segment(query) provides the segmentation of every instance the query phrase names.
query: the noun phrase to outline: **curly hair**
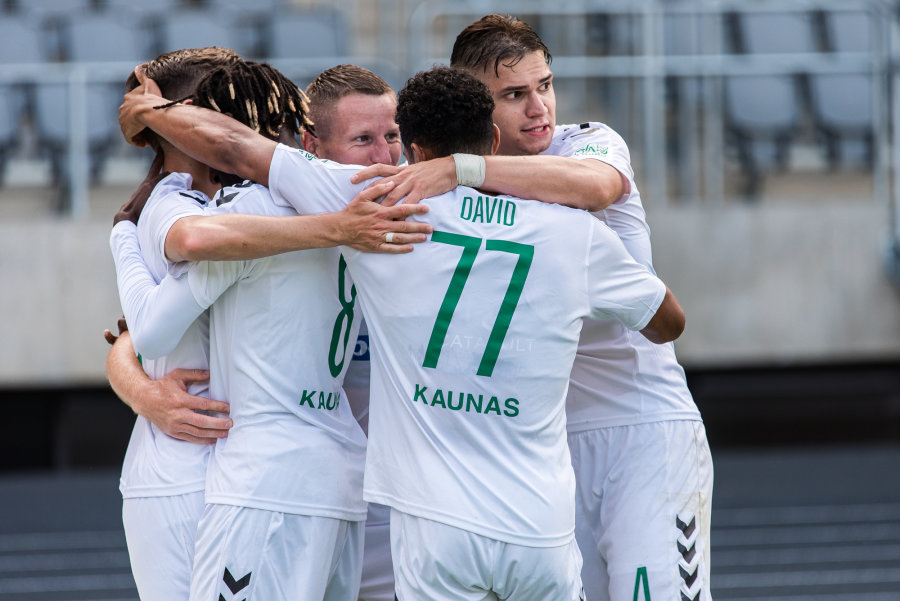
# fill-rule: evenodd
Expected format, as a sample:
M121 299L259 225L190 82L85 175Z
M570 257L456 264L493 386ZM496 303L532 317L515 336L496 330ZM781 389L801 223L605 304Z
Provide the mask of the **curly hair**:
M399 93L397 119L402 139L408 154L413 143L427 149L436 157L447 156L453 153L490 154L493 140L493 119L494 102L486 86L472 75L456 68L439 66L427 71L420 72L413 76Z
M323 71L306 87L306 93L309 99L310 117L316 125L316 134L320 137L326 138L330 135L333 118L333 109L338 100L350 94L359 94L375 96L381 96L385 94L393 94L392 88L379 76L370 70L353 65L341 64Z
M489 68L493 68L494 74L499 76L499 65L511 68L517 64L527 55L537 51L541 51L548 65L553 60L549 50L540 37L528 24L514 17L495 14L489 14L466 27L456 38L451 55L451 66L476 72L487 73Z
M278 70L265 63L249 61L243 61L212 71L198 84L196 92L192 96L195 105L227 114L265 136L277 140L283 130L296 137L305 129L312 129L312 122L309 118L308 100L304 92Z

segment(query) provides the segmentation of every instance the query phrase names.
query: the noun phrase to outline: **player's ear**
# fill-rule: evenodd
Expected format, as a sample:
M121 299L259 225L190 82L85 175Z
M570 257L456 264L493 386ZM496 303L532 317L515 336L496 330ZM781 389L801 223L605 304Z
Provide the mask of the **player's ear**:
M318 156L317 152L318 140L313 134L308 131L303 130L301 136L301 142L303 149L310 153Z
M427 152L422 147L415 143L411 143L407 148L407 159L410 164L412 164L424 161L430 158Z
M493 124L493 139L491 151L491 155L496 154L500 144L500 131L499 127L495 124Z

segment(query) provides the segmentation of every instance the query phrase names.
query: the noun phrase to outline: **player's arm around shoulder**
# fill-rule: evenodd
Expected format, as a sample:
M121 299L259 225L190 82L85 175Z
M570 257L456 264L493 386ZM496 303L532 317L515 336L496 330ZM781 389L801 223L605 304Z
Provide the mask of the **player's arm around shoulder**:
M482 157L485 165L483 182L475 187L501 194L594 211L601 210L627 193L629 188L627 179L614 167L605 162L550 155L518 156L491 155ZM375 176L383 176L397 185L386 197L384 204L392 205L405 198L407 203L415 203L424 198L442 195L459 184L453 157L441 157L402 167L375 165L365 168L352 178L356 183Z
M627 182L619 171L609 164L596 160L585 160L552 155L516 156L494 156L485 157L486 167L484 187L502 193L525 198L532 198L546 202L592 211L602 210L627 193Z
M592 307L591 316L601 318L615 317L632 330L638 330L652 342L659 344L677 339L685 328L684 312L671 290L650 270L633 259L616 233L605 224L584 214L574 215L585 218L589 239L586 279L588 294Z
M676 340L683 333L686 323L686 318L684 312L677 299L667 285L664 299L646 327L641 330L642 334L653 343L660 344Z
M105 367L107 378L116 395L137 414L146 418L168 435L185 441L208 444L226 436L233 423L231 419L224 417L215 417L198 413L202 411L226 414L230 411L227 403L193 395L187 392L187 386L192 383L208 380L209 372L205 370L189 369L176 369L159 380L152 380L144 372L134 352L129 333L124 331L114 343L107 356Z

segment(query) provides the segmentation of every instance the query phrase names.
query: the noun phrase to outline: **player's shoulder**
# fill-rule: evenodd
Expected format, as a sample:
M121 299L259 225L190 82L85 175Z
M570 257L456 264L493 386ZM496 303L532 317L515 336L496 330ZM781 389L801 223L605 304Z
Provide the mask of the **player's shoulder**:
M207 214L228 213L242 213L264 215L296 214L296 212L276 204L270 191L267 187L249 180L220 189L209 203Z
M600 134L607 134L615 131L608 125L602 122L589 121L575 124L556 124L553 136L554 139L568 139Z
M150 199L159 198L169 196L177 196L188 199L195 202L204 204L209 201L205 194L199 191L192 189L193 181L191 174L182 172L172 172L158 182L151 193Z
M283 144L278 144L276 151L280 160L295 164L308 164L313 165L319 168L330 169L354 169L358 170L362 166L347 165L318 157L302 148L297 148Z
M141 215L149 217L154 216L165 219L168 214L175 213L195 212L200 214L207 205L209 201L208 197L202 192L191 188L192 184L192 176L187 173L175 172L168 175L157 183L151 193Z

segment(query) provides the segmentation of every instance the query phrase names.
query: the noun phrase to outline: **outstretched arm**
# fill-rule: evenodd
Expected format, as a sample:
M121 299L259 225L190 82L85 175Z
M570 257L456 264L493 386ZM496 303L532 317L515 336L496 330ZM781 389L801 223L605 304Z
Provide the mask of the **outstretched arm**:
M485 156L485 179L480 188L494 192L594 211L603 209L620 198L626 190L626 181L615 167L598 160L582 160L551 155L517 156ZM444 193L457 186L455 161L452 157L443 157L402 167L375 165L365 168L352 177L352 181L357 183L376 176L383 176L397 185L387 196L383 204L393 205L405 196L408 203Z
M145 76L140 66L134 70L141 85L125 95L119 110L119 122L124 136L130 143L140 146L147 145L139 134L146 128L150 128L182 151L196 159L221 171L237 175L267 185L269 167L277 142L268 139L232 118L212 110L181 104L164 109L154 109L170 102L161 96L158 86L150 79Z
M177 369L158 380L152 380L144 372L134 352L128 332L123 332L115 342L108 353L105 365L106 374L114 393L136 413L148 419L168 435L185 441L208 444L226 436L233 423L230 418L209 416L197 411L204 411L225 414L229 413L229 405L223 402L192 395L187 392L187 384L208 380L210 374L204 370Z
M166 256L174 262L185 261L251 259L298 250L345 245L364 251L387 253L405 253L413 250L412 244L425 241L432 228L429 224L403 220L409 215L426 213L428 208L423 205L402 205L386 207L372 201L391 190L393 183L379 182L360 193L345 209L334 213L288 217L274 217L228 214L209 216L185 217L175 222L166 236ZM391 244L386 242L385 236L389 231L394 233Z

